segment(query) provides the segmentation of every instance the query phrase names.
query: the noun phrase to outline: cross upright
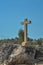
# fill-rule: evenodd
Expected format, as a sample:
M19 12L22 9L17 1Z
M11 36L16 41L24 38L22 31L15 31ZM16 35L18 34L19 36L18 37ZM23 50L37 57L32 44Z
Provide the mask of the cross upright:
M26 18L23 23L22 21L21 24L24 24L24 42L27 43L27 25L31 23L31 21L28 21Z

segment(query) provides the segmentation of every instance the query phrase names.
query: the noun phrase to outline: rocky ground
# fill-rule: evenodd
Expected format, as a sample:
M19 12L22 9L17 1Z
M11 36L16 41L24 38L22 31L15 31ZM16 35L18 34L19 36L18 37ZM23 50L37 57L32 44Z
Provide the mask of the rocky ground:
M26 65L32 65L33 64L32 59L37 58L35 57L37 54L36 54L36 50L34 48L30 48L30 47L22 47L21 45L18 44L14 44L14 43L4 43L4 44L0 43L0 65L2 64L5 63L6 65L15 65L15 64L18 65L18 64L26 64ZM39 52L38 52L39 53ZM36 54L36 55L35 55ZM42 55L43 55L43 54Z

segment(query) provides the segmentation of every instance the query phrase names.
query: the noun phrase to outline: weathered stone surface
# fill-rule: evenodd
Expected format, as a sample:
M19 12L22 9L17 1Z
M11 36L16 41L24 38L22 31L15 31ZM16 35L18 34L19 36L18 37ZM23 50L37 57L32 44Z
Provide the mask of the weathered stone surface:
M14 46L16 45L8 43L2 43L4 44L0 43L0 64L5 60L7 60L8 59L10 54L11 54L12 51Z
M32 63L34 62L34 57L38 56L39 55L39 51L36 52L36 50L34 48L28 47L26 46L26 47L22 47L21 45L18 44L14 44L14 43L11 44L11 43L4 43L4 44L0 44L0 65L2 64L3 65L3 63L7 65L11 65L14 64L14 65L18 65L19 64L20 65L20 64L26 64L27 65L28 64L28 65L32 65ZM42 52L40 56L43 55ZM36 59L35 62L36 62ZM32 59L33 59L33 60ZM32 61L31 61L32 60Z
M20 46L15 50L16 49L13 50L14 54L13 52L10 56L10 58L9 62L12 63L13 62L15 64L27 64L32 65L32 62L29 55L25 52L25 48L24 48ZM15 51L16 52L14 52L14 51Z
M18 65L18 64L29 64L29 65L32 65L32 63L29 54L26 52L26 48L19 45L18 44L11 44L10 43L8 44L6 43L6 44L2 44L0 48L0 65L2 64L3 65L3 64L6 64L7 65L17 64ZM3 63L3 64L2 64Z

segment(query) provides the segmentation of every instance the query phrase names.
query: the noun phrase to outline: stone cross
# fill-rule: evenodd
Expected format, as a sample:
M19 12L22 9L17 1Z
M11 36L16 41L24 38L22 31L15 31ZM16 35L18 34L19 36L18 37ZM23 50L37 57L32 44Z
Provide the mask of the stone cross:
M27 25L31 23L31 21L28 21L26 18L23 23L22 21L21 24L24 24L24 42L27 43Z

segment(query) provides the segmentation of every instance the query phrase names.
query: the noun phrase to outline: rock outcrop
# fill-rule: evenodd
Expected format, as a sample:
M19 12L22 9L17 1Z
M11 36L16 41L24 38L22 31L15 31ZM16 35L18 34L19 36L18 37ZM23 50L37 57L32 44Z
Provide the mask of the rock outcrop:
M20 46L22 45L11 43L0 43L0 65L22 65L20 64L25 65L31 65L37 61L37 63L40 59L41 56L41 60L43 60L42 56L43 58L43 53L39 51L34 48L26 46L24 47ZM38 60L38 58L39 58L39 59Z
M11 55L10 54L9 64L8 65L13 63L13 65L16 64L27 64L32 65L32 62L29 55L25 52L25 48L21 46L16 47L18 48L13 49L13 51Z
M18 64L16 65L21 64L27 64L25 65L29 64L27 65L32 65L32 60L31 62L30 55L25 51L27 50L26 47L22 47L21 45L16 44L12 44L8 43L10 44L4 43L6 44L2 44L0 47L0 65L2 64L2 65L6 64L7 65L14 65Z

